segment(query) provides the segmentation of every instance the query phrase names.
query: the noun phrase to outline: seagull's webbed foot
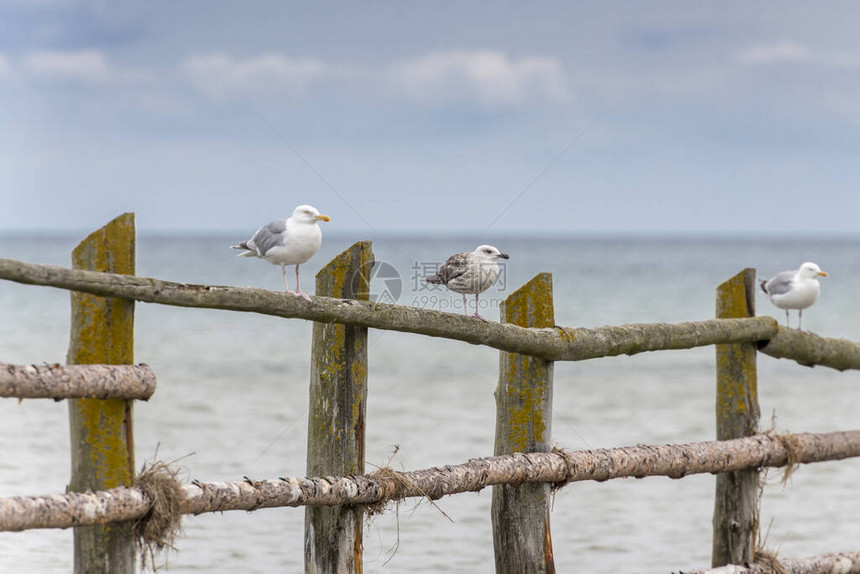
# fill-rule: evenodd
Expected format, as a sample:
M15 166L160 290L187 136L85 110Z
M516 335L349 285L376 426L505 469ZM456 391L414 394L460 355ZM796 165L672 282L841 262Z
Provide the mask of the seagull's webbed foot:
M303 292L299 289L298 289L294 291L290 291L290 293L296 296L298 296L306 300L306 301L311 302L312 298L308 295Z
M479 313L476 312L471 315L471 316L480 320L484 322L489 322L489 320L479 314Z

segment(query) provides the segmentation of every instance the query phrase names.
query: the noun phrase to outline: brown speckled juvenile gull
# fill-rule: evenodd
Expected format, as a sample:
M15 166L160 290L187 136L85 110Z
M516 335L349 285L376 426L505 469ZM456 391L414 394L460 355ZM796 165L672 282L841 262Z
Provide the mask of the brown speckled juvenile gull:
M488 245L481 245L470 253L460 253L450 256L433 277L426 278L427 283L444 285L450 290L463 295L464 313L468 315L466 294L475 294L475 313L471 316L488 321L478 313L479 305L479 294L487 290L496 280L499 274L498 259L509 259L509 255L502 253L495 247Z

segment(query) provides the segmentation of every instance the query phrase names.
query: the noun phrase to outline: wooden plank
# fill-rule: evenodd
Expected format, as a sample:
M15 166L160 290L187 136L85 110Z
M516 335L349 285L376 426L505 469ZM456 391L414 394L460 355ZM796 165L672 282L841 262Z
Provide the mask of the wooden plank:
M515 453L549 452L552 448L551 441L553 362L532 356L502 352L500 356L500 369L499 382L495 393L497 409L495 455ZM491 511L494 542L496 573L555 573L549 522L550 488L549 484L527 483L518 486L500 485L493 488L492 507ZM551 274L541 273L508 297L503 303L501 309L502 322L515 324L524 327L550 328L554 326L554 315Z
M717 474L713 532L712 566L716 567L728 564L741 564L753 562L755 558L755 542L759 526L759 472L754 469ZM726 440L757 434L760 414L757 393L756 343L716 344L716 371L717 387L716 400L717 440ZM755 316L755 269L747 268L717 287L716 318L742 318Z
M315 322L313 332L308 434L307 476L330 476L359 475L364 472L365 435L365 417L367 394L367 328ZM308 507L305 513L305 571L311 573L360 573L362 569L362 538L363 508L359 506L337 506L333 507ZM332 260L316 275L316 294L344 299L368 300L370 275L374 260L371 241L358 242Z
M69 402L72 465L69 492L83 492L131 485L135 474L132 422L133 401L120 399L74 399ZM69 364L133 364L134 300L106 298L75 292L71 294L72 310L71 337L67 360ZM131 521L113 524L78 527L74 530L75 572L79 574L132 574L135 570L135 557ZM134 275L135 270L135 235L134 214L126 213L93 232L72 251L73 268Z

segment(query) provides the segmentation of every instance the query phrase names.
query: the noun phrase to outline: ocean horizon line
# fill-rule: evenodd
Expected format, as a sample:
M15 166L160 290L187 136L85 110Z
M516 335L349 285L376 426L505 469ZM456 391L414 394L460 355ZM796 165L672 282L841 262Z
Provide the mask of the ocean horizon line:
M708 230L702 231L662 231L640 230L626 231L618 230L596 231L543 230L534 231L516 230L482 232L456 229L447 231L431 230L387 230L380 232L358 229L326 229L323 236L340 239L350 237L357 241L367 240L381 242L393 239L443 241L452 240L491 241L495 238L544 241L557 240L588 241L668 241L685 240L709 242L785 241L794 243L805 241L825 242L860 241L860 233L835 232L813 233L805 232L788 234L771 232L739 233ZM218 237L238 240L253 232L246 229L197 229L193 230L161 229L139 229L137 235L139 240ZM0 240L27 239L64 240L85 238L94 229L63 229L6 228L0 230Z

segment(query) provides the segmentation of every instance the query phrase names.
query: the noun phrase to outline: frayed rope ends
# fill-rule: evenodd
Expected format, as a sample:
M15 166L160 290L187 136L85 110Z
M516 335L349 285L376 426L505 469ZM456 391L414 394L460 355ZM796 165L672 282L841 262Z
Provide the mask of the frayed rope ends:
M802 446L797 437L789 433L773 435L780 443L787 453L787 460L786 467L781 482L784 487L787 484L794 471L799 467L802 453Z
M181 506L185 495L181 484L177 479L178 469L170 467L167 463L157 462L148 466L144 465L134 482L134 487L140 489L152 502L149 510L146 515L134 523L133 530L137 549L144 571L149 563L154 571L159 570L155 565L155 554L167 548L173 550L175 538L181 533Z

